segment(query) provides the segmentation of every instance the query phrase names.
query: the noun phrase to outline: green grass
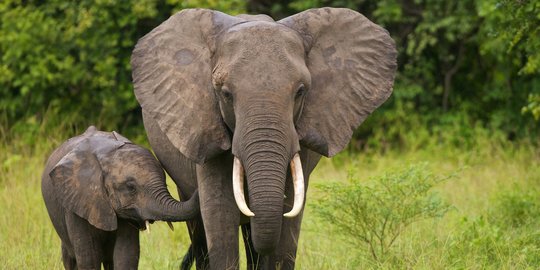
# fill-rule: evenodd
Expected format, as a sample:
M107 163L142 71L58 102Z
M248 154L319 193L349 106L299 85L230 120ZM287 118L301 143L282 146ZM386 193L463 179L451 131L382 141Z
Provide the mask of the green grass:
M324 158L311 177L298 251L297 269L352 269L363 268L386 269L539 269L540 263L540 150L530 142L510 143L484 133L467 146L432 141L402 150L372 151L356 154L343 153L331 160ZM333 225L315 216L313 207L321 192L317 184L335 182L347 182L348 171L354 169L361 181L382 175L386 172L394 171L419 162L427 162L427 169L440 176L456 173L456 177L436 186L435 190L452 206L451 210L441 218L424 220L413 224L404 231L392 248L392 254L385 261L373 261L363 247L350 244L343 233L336 231ZM40 176L46 159L51 150L67 138L73 129L63 125L52 131L41 129L25 137L15 138L5 130L0 130L0 210L0 260L2 269L62 269L59 240L51 224L41 197ZM158 223L152 226L150 234L142 233L140 269L178 269L182 256L188 247L189 239L184 224L176 223L174 232L169 231L165 223Z
M540 262L540 151L529 143L504 143L496 139L479 138L469 150L445 145L429 145L424 149L392 151L381 154L338 156L337 162L324 159L312 177L312 184L331 181L342 182L347 180L347 171L354 167L355 174L365 180L421 162L428 162L429 170L441 176L457 174L437 187L436 191L453 207L443 218L413 223L399 238L393 249L394 255L385 262L373 262L370 255L364 252L361 247L349 245L340 233L336 233L328 223L321 223L313 214L313 203L308 203L317 199L317 189L310 189L300 245L299 262L300 269L343 269L347 268L408 269L539 269ZM524 220L520 225L512 224L511 219Z

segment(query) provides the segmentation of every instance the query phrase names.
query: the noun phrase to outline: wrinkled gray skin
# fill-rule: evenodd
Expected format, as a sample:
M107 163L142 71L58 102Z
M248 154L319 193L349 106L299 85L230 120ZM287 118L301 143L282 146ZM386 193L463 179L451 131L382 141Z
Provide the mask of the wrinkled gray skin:
M276 22L266 15L233 17L216 11L200 9L184 10L174 15L140 40L132 55L133 76L136 96L142 108L145 127L152 147L161 163L177 184L184 199L198 188L201 200L201 218L187 223L193 244L182 266L187 268L193 257L197 260L197 269L221 269L238 268L238 226L241 225L250 268L276 269L293 269L294 265L302 215L291 218L282 217L293 205L293 191L289 164L295 153L300 153L306 188L311 173L322 155L333 156L344 148L355 130L369 114L384 102L391 94L396 66L395 44L386 31L356 12L348 9L321 8L308 10ZM234 199L231 180L234 155L239 158L245 170L246 199L255 216L248 218L240 213Z
M149 151L132 143L116 132L111 133L98 131L93 127L89 127L85 133L67 141L54 151L48 160L42 178L42 191L45 203L54 227L62 241L62 259L66 269L100 269L102 263L105 269L137 269L139 256L139 230L146 229L145 220L152 222L156 220L171 221L183 221L195 217L199 212L198 192L194 192L192 199L186 202L180 202L173 199L166 188L164 173L158 162Z

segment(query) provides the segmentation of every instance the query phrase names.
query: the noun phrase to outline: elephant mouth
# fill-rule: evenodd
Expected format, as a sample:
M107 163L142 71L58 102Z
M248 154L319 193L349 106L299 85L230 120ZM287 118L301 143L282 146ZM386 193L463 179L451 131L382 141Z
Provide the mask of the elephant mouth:
M154 220L145 220L145 223L144 221L143 226L141 230L142 231L146 230L146 231L150 232L150 224L152 224L156 221Z
M145 231L149 233L150 231L150 224L152 224L157 220L150 219L148 220L143 220L145 221L139 220L130 220L128 221L129 223L140 231ZM174 231L174 227L172 223L173 222L167 221L167 224L171 231Z
M149 225L154 223L156 221L154 220L142 220L136 219L138 220L129 219L128 222L130 224L134 227L141 231L149 230Z
M155 222L155 220L151 219L147 219L142 216L143 214L141 211L136 208L123 208L116 212L120 219L121 218L125 220L131 225L137 229L141 231L147 230L149 225Z
M150 225L157 221L161 220L160 218L155 216L146 214L142 211L135 208L121 210L120 213L122 213L121 218L122 218L128 221L128 223L140 231L145 231L150 232ZM170 221L166 221L171 231L175 231L173 225Z

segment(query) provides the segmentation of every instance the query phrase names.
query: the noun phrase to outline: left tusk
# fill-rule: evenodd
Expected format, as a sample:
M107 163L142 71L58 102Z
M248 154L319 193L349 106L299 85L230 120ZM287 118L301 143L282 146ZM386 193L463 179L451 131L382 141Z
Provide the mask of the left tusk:
M174 227L173 224L169 221L167 221L167 223L171 231L174 231Z
M150 232L150 224L148 220L145 221L145 225L148 235Z
M293 180L294 192L294 203L292 208L290 212L284 214L284 216L289 218L296 217L301 211L303 206L305 193L304 180L302 169L301 161L298 152L293 158L290 164L291 168L291 172Z

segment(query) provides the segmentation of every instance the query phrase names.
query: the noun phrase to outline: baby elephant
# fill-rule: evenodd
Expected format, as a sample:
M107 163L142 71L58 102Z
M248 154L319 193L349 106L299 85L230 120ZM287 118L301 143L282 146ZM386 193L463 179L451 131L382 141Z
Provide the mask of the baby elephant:
M62 242L62 256L65 269L100 269L102 262L105 269L134 269L138 268L139 250L139 230L147 229L148 224L156 220L169 221L184 221L192 218L199 213L199 202L197 193L189 200L185 202L176 201L167 190L164 173L160 165L149 151L134 144L116 132L102 132L91 126L81 135L70 139L53 152L47 162L42 178L42 191L45 203L52 222Z

